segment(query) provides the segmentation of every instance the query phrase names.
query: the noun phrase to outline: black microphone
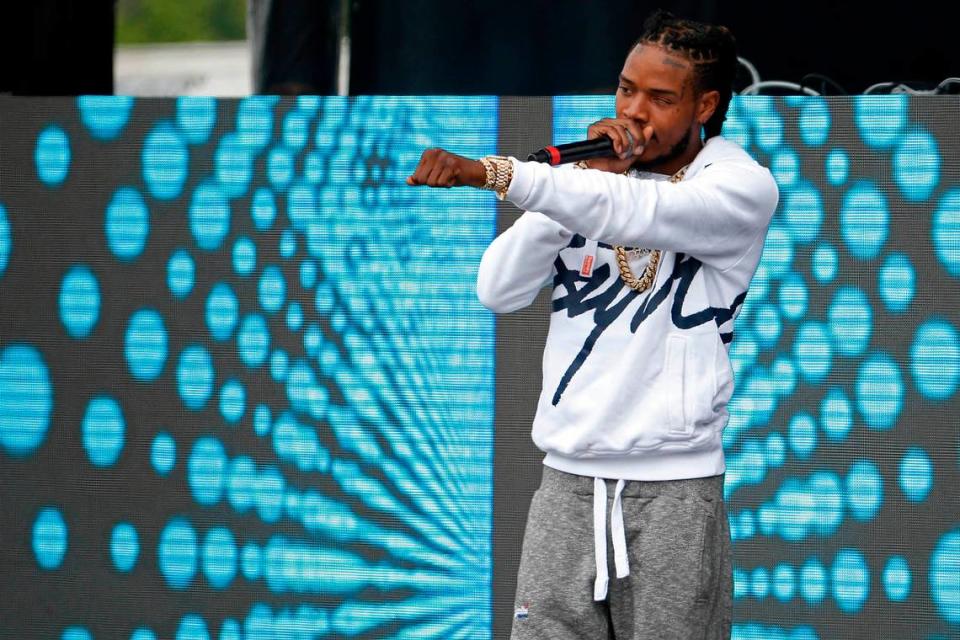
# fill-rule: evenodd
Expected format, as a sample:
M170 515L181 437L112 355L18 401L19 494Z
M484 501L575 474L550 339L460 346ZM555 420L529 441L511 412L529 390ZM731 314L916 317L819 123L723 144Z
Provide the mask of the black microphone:
M612 139L604 136L593 139L554 146L548 146L528 155L527 160L541 162L556 165L603 157L616 157Z

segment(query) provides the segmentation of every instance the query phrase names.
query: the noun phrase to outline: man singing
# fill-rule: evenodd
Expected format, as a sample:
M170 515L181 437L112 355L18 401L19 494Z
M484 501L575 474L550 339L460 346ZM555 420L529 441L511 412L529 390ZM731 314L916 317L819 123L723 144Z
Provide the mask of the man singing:
M660 10L648 18L620 73L615 116L591 125L588 138L610 137L618 157L595 159L564 169L492 155L475 161L437 149L426 150L408 184L436 187L468 186L490 189L528 212L488 247L481 262L476 291L483 305L502 314L530 305L544 284L553 282L553 313L543 359L543 386L533 426L533 441L545 452L543 478L530 506L519 571L512 639L715 640L729 638L731 622L731 545L723 494L724 457L721 439L734 382L728 355L735 320L761 256L767 229L779 198L773 176L736 144L720 136L737 65L735 40L727 28L680 19Z

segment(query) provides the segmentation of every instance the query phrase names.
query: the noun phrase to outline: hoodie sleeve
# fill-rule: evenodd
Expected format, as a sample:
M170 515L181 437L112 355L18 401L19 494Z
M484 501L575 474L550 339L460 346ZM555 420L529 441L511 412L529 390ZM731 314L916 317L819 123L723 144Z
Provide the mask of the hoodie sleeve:
M561 172L543 164L514 160L514 174L506 198L523 208L537 210L572 232L610 244L652 248L689 254L723 271L735 265L766 230L777 205L779 193L770 171L748 158L717 161L679 183L639 179L593 170Z
M549 282L553 272L554 262L559 252L569 244L573 234L561 225L540 213L526 211L514 224L491 243L482 256L477 279L477 294L481 303L490 310L499 313L511 312L527 306L533 302L540 290Z

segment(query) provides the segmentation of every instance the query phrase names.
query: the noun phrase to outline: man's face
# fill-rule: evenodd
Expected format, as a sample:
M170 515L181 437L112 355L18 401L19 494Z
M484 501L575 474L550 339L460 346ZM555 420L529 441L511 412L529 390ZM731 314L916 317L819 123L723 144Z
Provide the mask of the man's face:
M689 60L657 45L644 44L634 48L625 60L616 96L616 113L618 118L634 120L642 128L653 126L653 133L644 151L635 164L639 168L652 168L681 156L692 143L699 140L701 123L710 116L704 108L703 96L696 95L693 80L693 65Z

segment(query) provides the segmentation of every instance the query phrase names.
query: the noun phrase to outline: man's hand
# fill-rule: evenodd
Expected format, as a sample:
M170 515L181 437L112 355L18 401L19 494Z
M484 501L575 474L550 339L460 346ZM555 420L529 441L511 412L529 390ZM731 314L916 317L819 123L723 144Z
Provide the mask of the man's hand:
M438 148L434 148L424 151L416 168L406 181L409 186L426 186L447 188L457 186L483 187L486 182L486 172L481 162L457 155Z
M643 152L645 147L653 134L653 127L648 125L642 129L635 121L627 119L617 119L609 118L598 121L588 128L588 139L594 139L602 136L609 137L613 142L618 158L599 158L591 159L587 163L590 168L616 173L625 173Z

